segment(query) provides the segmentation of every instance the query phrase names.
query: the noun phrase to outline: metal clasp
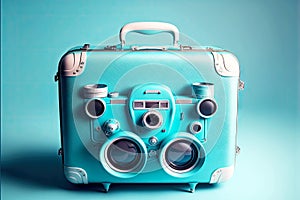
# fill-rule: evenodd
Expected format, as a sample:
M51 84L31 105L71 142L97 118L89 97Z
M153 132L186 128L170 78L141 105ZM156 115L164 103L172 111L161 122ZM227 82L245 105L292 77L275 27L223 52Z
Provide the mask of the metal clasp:
M238 90L239 89L240 90L244 90L245 84L243 81L239 80Z
M116 50L117 49L116 45L110 46L109 45L104 48L106 50Z
M191 50L194 49L190 46L186 46L180 45L180 50Z
M58 155L61 156L63 155L63 151L61 147L58 151Z
M239 146L236 146L236 155L239 155L241 150Z

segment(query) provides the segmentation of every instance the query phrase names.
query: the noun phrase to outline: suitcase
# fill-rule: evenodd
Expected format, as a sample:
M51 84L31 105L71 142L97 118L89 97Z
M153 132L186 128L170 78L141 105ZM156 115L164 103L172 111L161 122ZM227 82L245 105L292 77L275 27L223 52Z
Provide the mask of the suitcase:
M176 26L168 23L158 22L134 22L122 27L119 34L121 44L106 46L91 46L87 44L73 48L63 55L59 63L58 72L55 77L59 86L59 101L61 136L61 148L62 162L66 179L75 184L101 183L107 192L111 183L188 183L192 193L198 183L207 183L212 184L226 181L233 175L236 156L239 151L237 144L237 118L238 90L244 87L240 79L239 64L237 58L229 51L213 47L185 46L179 43L179 32ZM164 33L170 33L173 40L171 45L154 46L140 45L127 45L126 36L132 32L144 35Z

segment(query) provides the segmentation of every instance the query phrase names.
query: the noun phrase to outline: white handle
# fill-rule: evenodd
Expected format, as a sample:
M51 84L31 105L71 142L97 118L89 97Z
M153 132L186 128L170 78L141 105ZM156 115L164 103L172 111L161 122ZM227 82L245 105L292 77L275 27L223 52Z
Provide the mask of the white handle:
M173 44L176 48L178 46L179 40L179 31L177 27L169 23L159 22L133 22L135 23L130 23L125 25L121 28L120 33L119 35L122 47L125 45L125 38L127 33L131 32L135 32L148 35L155 34L163 32L167 32L172 34L173 38Z

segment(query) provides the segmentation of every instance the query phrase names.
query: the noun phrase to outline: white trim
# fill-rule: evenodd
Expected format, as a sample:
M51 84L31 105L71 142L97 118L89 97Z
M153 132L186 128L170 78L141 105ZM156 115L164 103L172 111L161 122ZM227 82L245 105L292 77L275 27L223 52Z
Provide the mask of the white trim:
M106 109L106 105L105 101L101 100L103 99L96 98L95 98L88 100L88 101L85 106L85 111L87 115L91 118L96 119L102 116L104 113ZM97 100L101 102L102 102L103 106L104 106L104 110L102 114L98 116L91 115L88 111L88 104L92 101L94 101Z
M86 171L84 169L76 167L70 167L64 166L64 173L67 180L72 183L77 184L88 184L88 177Z
M221 52L223 53L212 51L211 53L213 56L215 69L218 74L222 76L239 76L240 72L238 59L231 53L227 52Z
M224 182L228 180L233 176L234 170L234 165L231 166L222 168L220 168L216 170L212 173L211 178L209 183L211 184Z

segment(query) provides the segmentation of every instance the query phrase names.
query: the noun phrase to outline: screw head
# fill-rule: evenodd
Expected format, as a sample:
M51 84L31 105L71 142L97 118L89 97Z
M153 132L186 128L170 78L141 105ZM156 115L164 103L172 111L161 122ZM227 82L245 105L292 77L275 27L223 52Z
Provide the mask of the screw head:
M156 137L153 137L149 138L149 143L151 146L155 146L158 142L158 139Z

